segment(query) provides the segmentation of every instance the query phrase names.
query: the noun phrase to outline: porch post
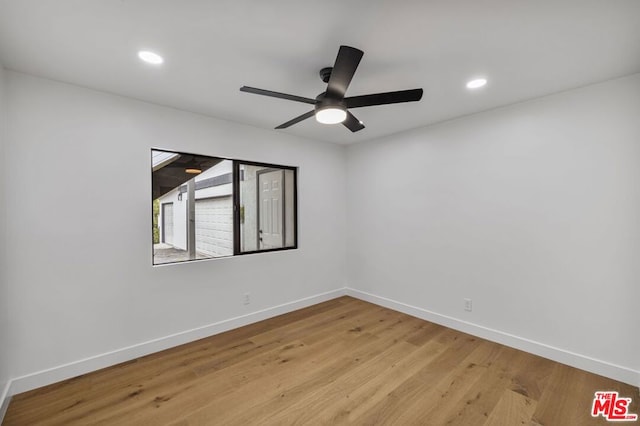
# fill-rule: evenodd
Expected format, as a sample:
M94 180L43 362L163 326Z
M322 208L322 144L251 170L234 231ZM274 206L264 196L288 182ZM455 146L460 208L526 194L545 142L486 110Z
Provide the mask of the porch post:
M196 259L196 248L195 225L195 178L191 178L187 183L187 197L188 201L187 206L187 248L189 259L192 260Z

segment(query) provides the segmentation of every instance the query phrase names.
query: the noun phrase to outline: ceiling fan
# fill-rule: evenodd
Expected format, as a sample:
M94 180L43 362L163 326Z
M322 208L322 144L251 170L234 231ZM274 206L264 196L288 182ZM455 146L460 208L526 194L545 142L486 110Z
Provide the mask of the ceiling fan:
M358 120L348 109L371 106L408 102L419 101L423 93L423 89L416 89L379 93L359 96L345 97L346 92L362 57L364 52L358 49L344 45L340 47L333 67L327 67L320 70L320 76L323 82L327 83L327 90L320 94L314 99L272 91L245 86L241 87L240 91L310 104L314 105L314 109L276 127L275 129L284 129L315 115L317 121L324 124L334 124L341 123L354 133L365 127L362 121Z

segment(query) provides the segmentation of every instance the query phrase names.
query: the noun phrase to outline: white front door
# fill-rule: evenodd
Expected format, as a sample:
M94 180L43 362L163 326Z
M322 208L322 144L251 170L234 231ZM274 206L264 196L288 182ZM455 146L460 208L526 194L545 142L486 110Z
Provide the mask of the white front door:
M284 246L284 216L283 212L284 208L284 192L283 188L284 180L284 170L277 170L258 174L259 201L258 206L259 226L258 235L259 249L280 248Z

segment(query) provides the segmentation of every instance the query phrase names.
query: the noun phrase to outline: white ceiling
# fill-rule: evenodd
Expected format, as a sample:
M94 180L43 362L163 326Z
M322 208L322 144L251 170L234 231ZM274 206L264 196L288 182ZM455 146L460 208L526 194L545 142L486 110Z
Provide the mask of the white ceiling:
M310 110L310 105L239 92L241 85L246 85L313 98L325 88L317 73L322 67L331 66L342 43L365 51L347 96L422 87L425 93L421 102L354 109L353 113L366 124L366 129L354 134L341 125L327 126L310 119L279 132L343 144L370 139L504 105L629 74L640 72L640 0L453 0L431 1L332 0L316 1L290 0L0 0L0 60L7 68L268 129ZM166 63L158 68L140 62L135 54L142 48L163 54ZM463 86L473 76L487 76L489 85L472 93Z

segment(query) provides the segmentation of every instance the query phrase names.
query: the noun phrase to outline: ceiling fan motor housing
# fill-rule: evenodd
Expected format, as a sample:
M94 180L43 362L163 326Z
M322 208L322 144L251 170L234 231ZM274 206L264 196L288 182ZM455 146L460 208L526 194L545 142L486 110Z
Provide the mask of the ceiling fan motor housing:
M316 97L316 103L314 107L316 111L322 109L328 108L332 108L347 109L346 105L342 99L334 99L326 96L326 92L323 92Z

